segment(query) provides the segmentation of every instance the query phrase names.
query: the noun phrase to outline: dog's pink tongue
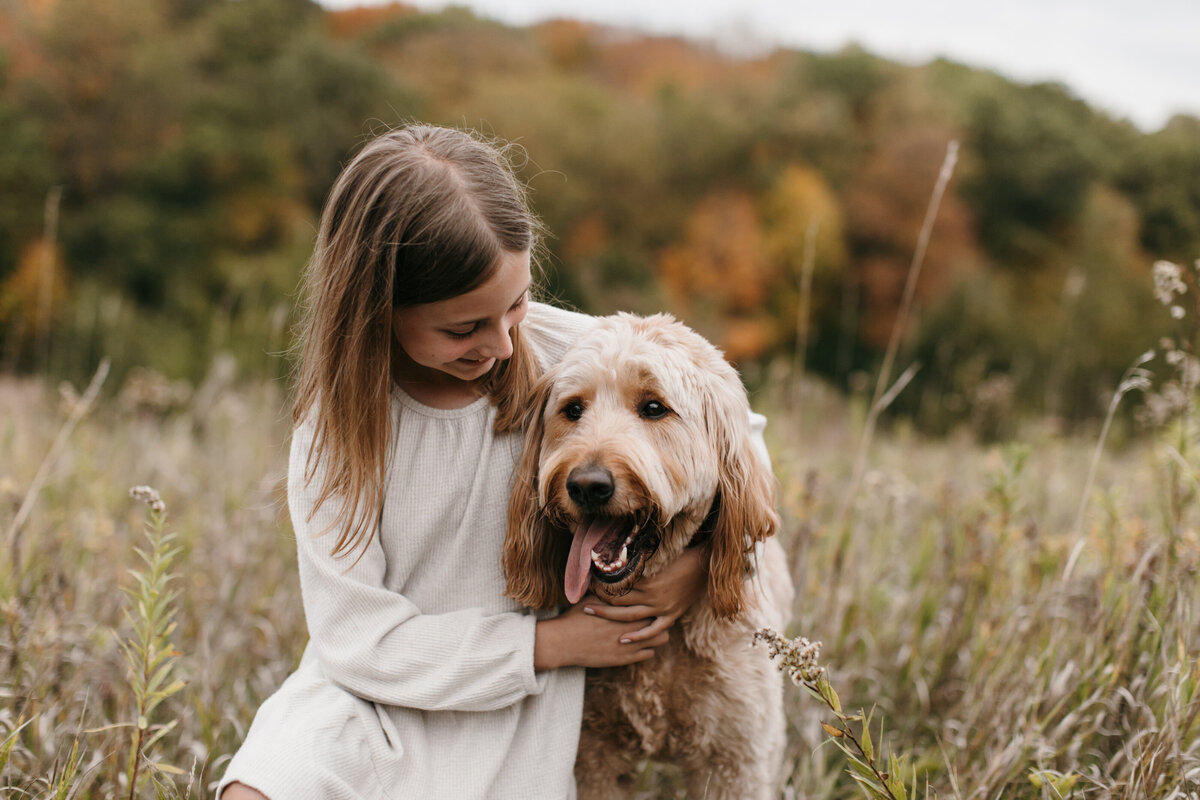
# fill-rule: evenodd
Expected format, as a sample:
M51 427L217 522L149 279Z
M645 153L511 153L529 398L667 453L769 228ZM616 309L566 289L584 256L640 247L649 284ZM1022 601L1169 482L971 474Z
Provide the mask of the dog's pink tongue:
M590 519L585 518L575 532L566 568L565 579L565 588L567 599L573 604L578 602L586 592L590 581L590 572L592 564L591 552L617 522L613 519L597 518Z

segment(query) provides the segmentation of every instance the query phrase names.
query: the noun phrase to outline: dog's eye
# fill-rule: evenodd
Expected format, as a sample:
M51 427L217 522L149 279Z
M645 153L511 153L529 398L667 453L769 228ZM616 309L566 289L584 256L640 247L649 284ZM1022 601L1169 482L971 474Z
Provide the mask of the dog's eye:
M656 400L649 400L642 403L639 409L639 413L643 418L652 419L659 419L665 416L669 413L670 409L660 402Z
M583 416L584 410L583 404L577 401L572 401L562 408L562 413L569 421L578 421Z

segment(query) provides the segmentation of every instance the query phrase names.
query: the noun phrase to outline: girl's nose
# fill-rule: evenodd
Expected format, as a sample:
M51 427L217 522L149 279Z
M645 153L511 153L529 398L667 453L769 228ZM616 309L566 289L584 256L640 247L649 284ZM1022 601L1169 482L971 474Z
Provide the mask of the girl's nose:
M489 358L495 358L499 360L505 360L513 355L513 347L511 337L511 329L499 326L491 329L484 344L479 349L482 356Z

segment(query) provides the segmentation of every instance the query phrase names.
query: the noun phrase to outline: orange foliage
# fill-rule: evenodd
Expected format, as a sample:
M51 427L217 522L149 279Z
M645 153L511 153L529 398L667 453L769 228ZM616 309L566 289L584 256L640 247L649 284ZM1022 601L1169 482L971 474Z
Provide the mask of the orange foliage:
M721 305L728 311L754 311L760 308L766 296L771 276L764 238L753 197L743 191L716 191L702 200L688 223L684 241L667 248L661 255L659 264L661 277L671 291L685 300L706 296L721 299Z
M711 193L700 202L687 225L683 240L665 249L660 255L658 264L660 279L688 318L712 317L708 326L719 331L714 337L732 361L760 357L773 344L774 332L766 307L768 296L779 279L780 272L769 256L769 249L754 198L744 191L723 190Z
M52 242L40 237L24 247L15 270L0 287L0 324L31 334L43 335L50 327L59 310L63 307L66 293L67 278L59 248Z
M699 89L709 87L737 87L760 84L779 69L771 57L756 59L733 59L717 51L680 38L653 37L628 34L622 36L610 29L596 31L594 40L598 49L596 60L599 77L609 83L645 95L657 92L664 84L671 84L683 89Z
M551 20L536 26L535 30L554 67L566 70L577 70L588 64L595 56L594 40L597 36L597 26L574 20Z
M576 262L585 260L596 255L605 249L610 238L610 234L607 226L602 218L595 214L591 214L582 218L572 229L566 240L563 253L568 262Z
M845 262L844 225L843 213L835 194L818 171L806 165L790 164L783 170L764 202L764 221L772 259L778 262L780 269L798 275L803 262L810 226L815 225L815 270L820 271L839 270Z
M762 355L771 345L773 336L769 319L759 318L733 318L725 321L718 344L727 358L735 363L755 359Z
M410 16L418 13L418 8L399 2L392 2L386 5L370 6L357 6L342 10L331 10L326 12L326 19L329 31L336 38L351 38L394 19Z
M863 294L863 337L871 346L884 347L891 334L930 197L944 157L949 136L940 131L922 131L885 141L848 189L846 199L849 229L860 247L856 276ZM953 183L942 202L915 291L916 301L935 303L979 266L979 256L969 210L953 192Z
M23 80L37 75L45 67L46 59L36 40L35 29L45 25L58 0L20 0L11 13L0 13L0 49L5 55L7 77L11 80Z

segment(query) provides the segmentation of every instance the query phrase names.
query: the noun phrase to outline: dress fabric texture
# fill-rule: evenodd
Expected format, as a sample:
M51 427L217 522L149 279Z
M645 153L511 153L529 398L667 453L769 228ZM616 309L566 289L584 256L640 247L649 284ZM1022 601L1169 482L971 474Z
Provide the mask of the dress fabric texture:
M396 388L392 401L394 442L390 452L379 529L362 558L331 558L333 535L317 536L338 516L339 502L330 499L309 519L320 482L320 471L306 485L305 468L313 437L311 425L301 423L293 433L288 478L288 501L296 536L303 603L310 639L298 668L260 708L244 742L227 767L220 788L235 780L262 791L272 800L300 798L443 798L457 800L574 799L573 767L581 720L584 671L578 667L536 672L532 666L536 616L504 595L501 553L509 497L522 436L492 432L495 409L485 397L459 410L427 408ZM520 331L545 369L555 364L590 323L592 318L533 302Z

